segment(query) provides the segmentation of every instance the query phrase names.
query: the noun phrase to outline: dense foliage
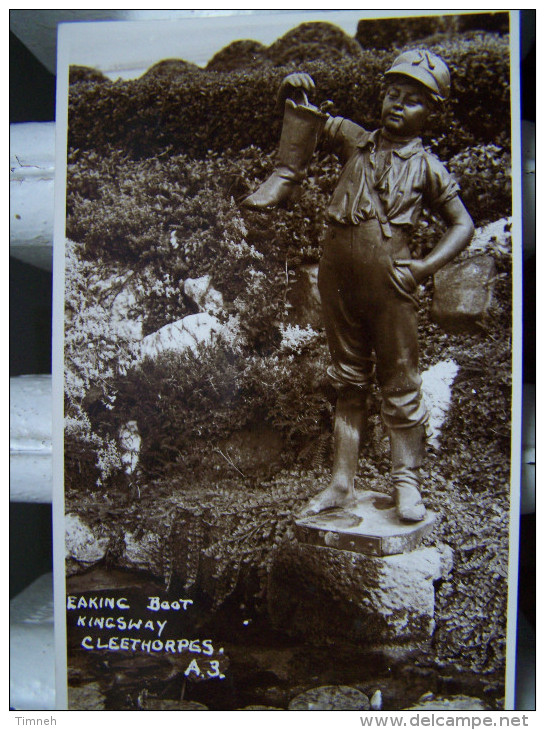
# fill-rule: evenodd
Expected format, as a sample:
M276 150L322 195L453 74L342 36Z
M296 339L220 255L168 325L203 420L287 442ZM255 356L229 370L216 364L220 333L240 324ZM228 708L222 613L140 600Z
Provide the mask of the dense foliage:
M465 33L473 31L485 31L504 34L509 32L509 16L507 12L497 12L495 13L473 13L466 15L449 15L366 19L359 22L356 34L356 38L363 48L383 49L400 48L410 43L415 43L424 39L429 43L429 38Z
M81 255L88 260L102 259L112 262L125 262L138 269L154 262L168 269L173 280L213 273L216 285L229 300L238 295L249 252L240 247L243 241L253 247L252 254L262 268L287 263L290 268L303 261L318 262L320 252L320 240L325 224L325 209L340 171L339 162L332 156L324 153L316 155L311 165L301 201L296 208L280 209L266 215L238 208L237 204L274 170L274 154L264 154L254 146L239 153L212 154L203 160L175 154L134 160L111 148L104 154L75 151L70 154L68 168L67 233L70 238L81 243ZM462 197L477 227L510 214L511 200L510 152L494 145L479 145L466 149L451 159L448 166L460 184Z
M194 517L172 548L174 568L190 586L198 579L200 548L215 564L211 590L216 607L235 589L238 579L258 576L261 601L272 553L288 533L292 513L319 484L326 484L331 442L332 400L324 375L328 357L324 331L298 327L291 321L289 292L300 263L318 263L325 207L340 170L337 160L321 150L314 157L299 205L263 214L242 209L237 204L272 172L280 122L274 111L276 89L282 77L296 67L309 71L316 80L320 98L335 100L335 111L373 128L378 122L380 76L397 52L376 40L376 47L359 43L327 25L316 28L306 24L267 49L251 41L223 50L203 70L175 59L159 63L139 79L113 83L90 71L74 69L71 77L67 206L66 371L66 476L68 500L74 509L89 513L89 504L111 505L128 492L116 438L121 425L136 418L142 439L137 500L118 518L130 525L164 525L167 507ZM423 497L445 515L433 537L455 547L457 558L452 577L439 586L434 663L492 674L502 670L504 648L505 582L509 489L511 259L491 245L498 272L491 330L479 336L446 336L428 317L432 283L425 285L420 325L424 368L451 357L461 366L440 450L431 450L432 478ZM459 38L447 27L419 25L433 35L430 48L445 58L453 74L453 100L437 117L425 140L459 179L463 199L478 226L511 215L509 127L509 41L497 33L479 32ZM134 340L121 335L112 313L112 303L121 288L131 286L130 318L141 322L144 336L197 311L196 303L184 292L183 281L207 275L223 297L222 334L213 344L180 354L164 354L155 359L138 360ZM284 450L267 472L238 470L222 446L232 435L261 423L280 435ZM387 491L388 460L378 437L361 458L359 484ZM415 256L430 250L442 225L426 210L413 242ZM204 541L200 519L204 515L213 535ZM420 39L413 35L398 39L405 44ZM374 402L372 423L378 424Z
M317 43L310 44L314 51L309 60L307 43L300 44L305 51L291 56L283 51L278 62L254 63L252 51L248 55L248 65L230 72L233 63L226 63L226 71L203 70L185 62L163 62L138 79L112 83L85 79L72 85L69 106L69 147L84 150L94 149L103 153L108 145L124 150L132 157L146 157L164 152L186 153L193 157L203 157L211 151L240 150L253 144L266 151L273 150L278 138L280 121L275 112L276 92L282 78L294 70L308 71L317 83L317 102L331 99L335 105L331 113L343 115L369 128L375 128L379 122L380 79L399 51L364 49L356 54L353 40L347 37L341 45L337 34L329 34L320 47L337 50L338 59L315 60ZM429 131L428 140L447 159L471 145L479 143L505 144L510 132L509 79L509 40L501 35L480 33L468 38L446 36L432 43L429 48L445 59L452 73L453 100L437 118ZM295 48L282 39L271 47Z

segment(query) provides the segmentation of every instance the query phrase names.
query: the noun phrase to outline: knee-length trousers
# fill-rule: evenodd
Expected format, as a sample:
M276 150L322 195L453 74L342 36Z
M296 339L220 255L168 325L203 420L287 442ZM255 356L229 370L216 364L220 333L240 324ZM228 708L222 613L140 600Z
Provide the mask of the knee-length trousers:
M327 372L335 388L366 389L375 375L381 392L382 402L381 410L384 423L390 429L403 429L424 424L427 419L427 411L421 395L421 379L418 366L419 350L418 346L416 285L409 287L395 262L397 258L410 258L407 234L402 227L392 226L392 237L385 236L377 219L354 225L329 224L320 265L318 282L324 322L332 363Z

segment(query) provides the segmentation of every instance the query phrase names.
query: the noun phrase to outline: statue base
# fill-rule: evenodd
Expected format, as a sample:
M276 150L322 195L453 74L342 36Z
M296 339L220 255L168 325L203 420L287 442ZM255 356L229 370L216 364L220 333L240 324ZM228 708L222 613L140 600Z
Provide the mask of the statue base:
M423 538L432 530L437 518L435 513L428 511L424 520L416 523L405 523L400 521L397 515L393 499L382 493L371 491L356 491L357 504L348 510L340 509L330 510L297 520L295 524L296 537L300 543L349 551L372 556L384 556L410 552L418 548Z

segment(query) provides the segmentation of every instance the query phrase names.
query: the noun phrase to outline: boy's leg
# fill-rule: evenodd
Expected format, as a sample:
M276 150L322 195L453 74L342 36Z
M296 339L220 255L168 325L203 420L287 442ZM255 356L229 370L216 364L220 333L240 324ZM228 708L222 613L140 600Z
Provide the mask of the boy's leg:
M352 239L355 227L330 226L324 245L324 254L320 263L319 280L322 314L332 361L327 373L337 392L334 428L334 453L332 474L329 486L310 501L301 514L302 516L313 514L336 507L349 507L355 502L354 481L357 469L360 443L367 415L367 397L369 384L373 377L374 363L366 330L358 313L361 309L360 297L363 290L357 286L353 278Z
M361 437L365 425L366 415L366 392L355 388L342 388L338 394L335 413L334 436L334 453L332 474L329 486L310 501L302 511L301 516L316 514L325 510L335 508L349 508L355 504L354 480L356 475Z
M420 495L421 472L425 451L425 424L427 420L427 411L421 395L421 379L418 368L418 346L416 309L412 301L390 294L377 318L375 333L377 360L377 377L381 387L382 401L382 416L389 433L391 452L391 477L394 488L398 515L402 520L416 522L425 518L426 510Z
M420 494L421 477L420 472L424 459L425 447L425 426L413 426L405 429L390 429L391 463L391 476L395 491L395 497L398 516L404 521L417 522L422 520L426 515L426 509L422 501Z

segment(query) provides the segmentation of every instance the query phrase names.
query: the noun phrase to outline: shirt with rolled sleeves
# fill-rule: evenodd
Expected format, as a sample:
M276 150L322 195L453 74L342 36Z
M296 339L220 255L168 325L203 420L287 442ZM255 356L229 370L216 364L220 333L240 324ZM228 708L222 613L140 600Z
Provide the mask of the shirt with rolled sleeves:
M459 187L455 180L438 158L424 148L421 139L417 137L390 149L383 163L377 167L381 130L370 132L351 121L341 117L330 117L325 124L324 136L328 144L344 164L342 172L328 207L328 217L331 221L347 225L354 225L375 218L380 221L383 232L389 238L391 234L390 225L414 225L418 220L423 205L435 210L458 195Z

